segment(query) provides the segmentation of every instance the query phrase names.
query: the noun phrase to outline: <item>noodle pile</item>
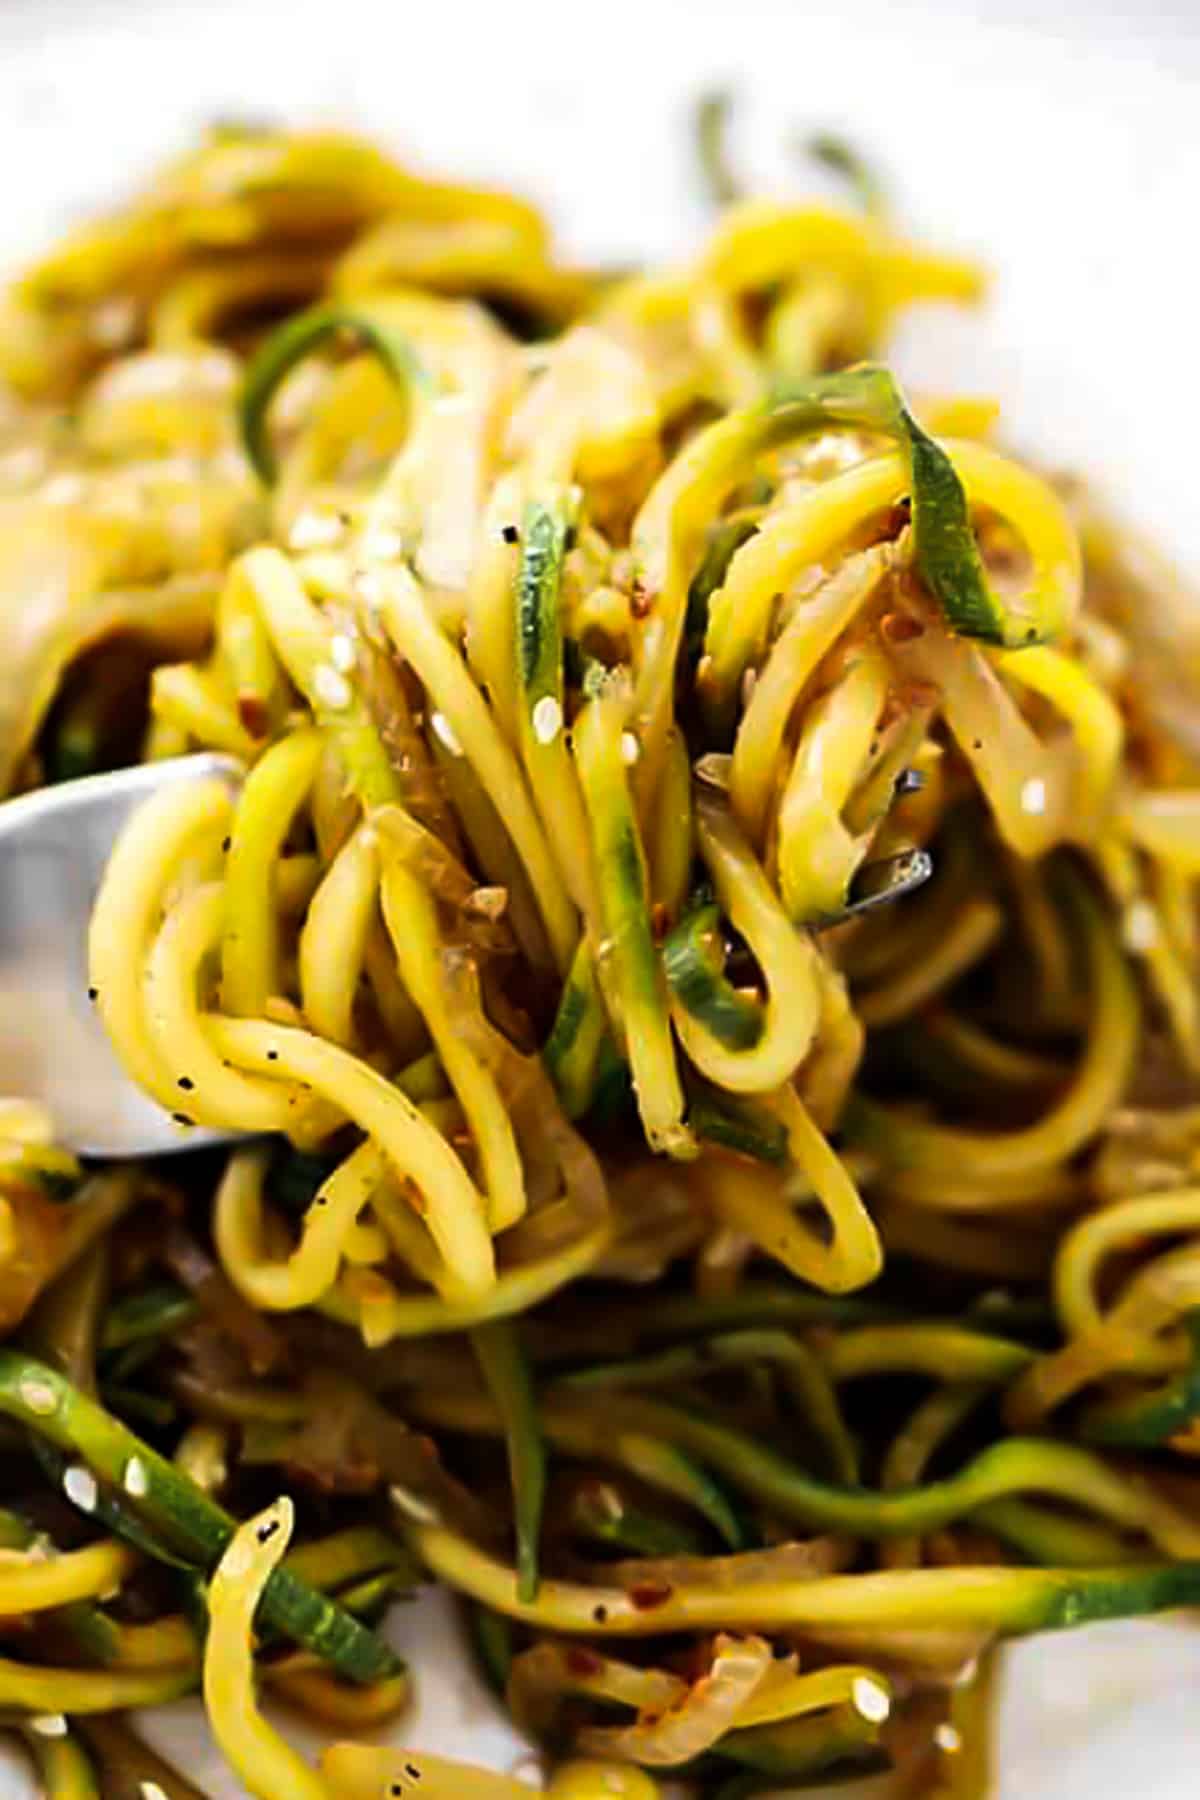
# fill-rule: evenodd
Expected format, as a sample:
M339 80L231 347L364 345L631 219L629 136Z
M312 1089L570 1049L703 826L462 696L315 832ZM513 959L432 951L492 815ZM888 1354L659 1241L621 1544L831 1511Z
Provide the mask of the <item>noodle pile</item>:
M5 791L207 749L223 770L150 801L117 842L90 927L91 995L126 1070L188 1137L209 1126L247 1138L151 1164L82 1169L30 1102L0 1109L0 1399L6 1454L0 1537L0 1706L27 1737L48 1794L194 1795L120 1716L202 1688L215 1735L249 1791L262 1796L520 1795L516 1780L356 1743L406 1706L409 1677L376 1629L393 1596L430 1577L462 1597L475 1653L568 1800L652 1796L675 1773L718 1800L890 1766L908 1794L984 1792L987 1652L1002 1637L1200 1601L1200 1031L1195 880L1200 871L1200 626L1167 572L1094 513L1086 495L995 448L993 403L902 391L876 356L905 307L978 298L977 269L903 240L870 178L840 145L821 148L857 190L845 207L743 199L722 155L720 107L706 109L705 146L726 210L687 267L622 276L562 266L538 213L514 197L420 180L349 136L222 129L119 213L60 244L0 304L1 781ZM258 1686L342 1738L315 1770L257 1711Z

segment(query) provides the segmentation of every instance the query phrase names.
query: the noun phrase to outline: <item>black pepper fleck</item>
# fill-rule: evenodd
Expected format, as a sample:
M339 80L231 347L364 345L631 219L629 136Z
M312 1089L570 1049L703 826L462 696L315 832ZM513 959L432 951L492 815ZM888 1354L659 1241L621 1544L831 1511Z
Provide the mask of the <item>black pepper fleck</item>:
M520 539L520 535L518 527L512 524L506 524L502 529L501 533L504 543L512 545L518 543Z
M231 847L231 838L227 836L223 839L221 847L223 853L227 853Z
M608 1617L608 1612L606 1607L602 1605L597 1605L593 1610L592 1616L594 1621L598 1624L602 1624L606 1622Z
M279 1520L269 1520L257 1529L256 1536L259 1543L265 1545L276 1535L279 1529Z
M172 1113L173 1120L180 1125L190 1127L194 1125L194 1120L184 1113L177 1111Z
M98 997L98 989L94 986L89 986L87 990L87 994L89 1001L95 1001Z
M194 1082L191 1077L184 1076L179 1078L177 1084L180 1089L186 1091L191 1091L194 1087Z
M277 1049L269 1049L267 1052L267 1061L277 1061L279 1053Z

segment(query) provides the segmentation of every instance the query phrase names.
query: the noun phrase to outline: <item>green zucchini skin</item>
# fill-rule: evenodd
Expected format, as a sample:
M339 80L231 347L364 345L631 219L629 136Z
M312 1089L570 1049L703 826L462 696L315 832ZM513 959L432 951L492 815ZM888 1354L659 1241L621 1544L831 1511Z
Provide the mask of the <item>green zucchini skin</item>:
M965 491L949 456L913 419L892 374L880 365L863 364L835 374L813 378L796 387L779 391L762 428L766 444L778 444L826 425L844 425L880 433L895 439L907 459L911 474L914 548L917 570L952 626L963 635L1012 648L1040 640L1045 634L1036 623L1024 624L1011 619L988 582L972 530Z
M877 1730L851 1707L842 1705L822 1714L732 1731L714 1747L713 1756L741 1767L746 1772L739 1785L723 1788L722 1795L743 1795L777 1788L780 1781L814 1783L819 1780L862 1778L888 1769L891 1759L877 1739Z
M1184 1322L1193 1346L1189 1366L1172 1379L1134 1398L1095 1403L1083 1411L1079 1423L1079 1435L1087 1442L1114 1447L1151 1448L1162 1445L1177 1434L1185 1431L1200 1414L1200 1311L1193 1311Z
M536 1598L539 1582L539 1544L547 1478L547 1458L530 1369L516 1324L507 1318L476 1327L471 1332L472 1343L487 1385L504 1420L514 1506L519 1592L522 1601L531 1602Z
M678 1520L657 1515L631 1503L625 1495L609 1482L598 1480L582 1484L572 1499L569 1516L573 1532L630 1557L653 1558L702 1555L705 1546L699 1534Z
M559 597L570 522L565 505L550 505L534 499L525 510L521 539L521 554L517 580L517 632L518 664L528 706L547 694L560 698L562 659Z
M467 1633L484 1677L495 1695L502 1700L506 1695L513 1656L513 1633L511 1621L505 1616L477 1603L467 1603Z
M719 942L720 910L714 903L703 903L690 909L664 941L661 955L668 985L675 1000L724 1047L735 1052L752 1050L760 1041L765 1027L761 1005L738 994L723 973Z
M728 1095L695 1081L689 1088L688 1124L698 1139L754 1160L780 1166L787 1162L789 1154L786 1130L780 1121L765 1109L737 1096Z
M352 335L370 349L399 388L427 388L431 381L403 335L390 328L368 305L335 302L314 307L292 318L267 338L248 365L239 400L239 422L245 452L263 484L272 487L279 473L269 438L267 419L271 399L290 370L328 338L341 333Z
M197 1301L177 1283L161 1282L119 1300L110 1307L104 1321L100 1347L103 1352L115 1352L135 1343L168 1335L192 1321L198 1312Z
M126 1512L134 1514L141 1530L162 1534L168 1549L211 1572L234 1534L236 1521L173 1465L53 1369L13 1349L0 1349L0 1411L19 1421L64 1454L80 1457L105 1487L123 1498L110 1521L119 1532ZM262 1597L263 1622L324 1658L350 1679L365 1684L400 1672L401 1665L389 1648L343 1609L281 1567L273 1572ZM145 1480L146 1494L130 1498L127 1471L136 1462Z
M579 946L560 997L559 1008L541 1055L567 1117L575 1121L588 1113L594 1105L604 1071L603 1052L608 1039L608 1022L597 981L590 947L585 940Z
M638 1439L636 1456L626 1465L643 1479L691 1505L711 1526L729 1549L735 1551L752 1547L745 1522L723 1487L707 1468L676 1445L636 1435Z
M684 637L686 653L690 662L694 664L700 660L708 624L709 604L713 594L722 586L733 554L758 530L754 519L743 517L723 522L713 528L701 563L689 587Z

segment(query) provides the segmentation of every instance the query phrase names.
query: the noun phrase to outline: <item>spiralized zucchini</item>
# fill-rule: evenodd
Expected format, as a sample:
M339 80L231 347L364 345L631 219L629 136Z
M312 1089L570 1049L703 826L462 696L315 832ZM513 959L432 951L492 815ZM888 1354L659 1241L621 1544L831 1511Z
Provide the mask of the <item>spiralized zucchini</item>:
M688 264L618 276L563 266L537 210L514 197L418 178L353 136L226 127L21 277L0 302L1 792L199 749L224 752L228 772L147 802L115 846L90 923L90 996L128 1074L172 1116L183 1152L199 1127L250 1134L230 1148L86 1175L37 1106L0 1100L0 1405L11 1425L0 1527L0 1695L53 1795L195 1793L111 1714L202 1690L217 1741L254 1795L518 1797L521 1778L402 1748L336 1741L313 1763L259 1710L259 1692L350 1740L403 1713L411 1677L377 1630L393 1595L430 1576L463 1597L484 1676L544 1755L550 1795L649 1800L678 1776L719 1799L892 1767L907 1792L974 1792L987 1761L979 1657L1001 1637L1200 1602L1200 1106L1200 735L1200 611L1081 494L1009 454L989 397L905 393L884 361L890 325L909 305L977 300L980 271L901 236L878 178L840 142L811 147L847 184L847 207L747 198L725 141L726 99L702 110L707 177L726 209Z

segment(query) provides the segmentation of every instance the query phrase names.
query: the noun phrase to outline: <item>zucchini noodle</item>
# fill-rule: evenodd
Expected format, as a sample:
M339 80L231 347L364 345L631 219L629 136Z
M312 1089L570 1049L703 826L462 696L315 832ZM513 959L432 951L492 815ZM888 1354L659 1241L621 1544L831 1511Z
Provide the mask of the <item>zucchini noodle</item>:
M236 1776L254 1795L518 1800L527 1783L403 1746L411 1676L377 1630L392 1599L430 1577L462 1597L483 1675L545 1758L545 1791L566 1800L653 1800L660 1781L721 1800L892 1769L898 1792L930 1792L951 1732L977 1731L995 1639L1199 1603L1200 1070L1200 624L1176 581L1069 485L1014 456L990 397L904 393L885 362L891 328L912 305L974 303L982 272L905 237L878 177L838 141L809 146L846 189L846 207L745 194L715 94L701 118L707 184L726 210L678 268L616 273L564 265L541 215L521 198L418 177L352 135L223 126L102 223L80 228L0 296L0 778L4 793L207 750L220 772L154 793L119 832L90 917L89 996L128 1077L172 1117L179 1155L87 1171L34 1100L0 1095L0 1410L8 1420L0 1550L0 1705L54 1795L194 1793L111 1715L198 1691ZM258 1709L259 1690L328 1734L310 1763Z
M255 1701L252 1628L257 1605L267 1578L286 1551L294 1525L294 1507L286 1497L242 1525L232 1538L212 1578L208 1594L209 1625L204 1660L204 1697L215 1738L237 1773L246 1781L249 1791L265 1800L280 1800L287 1794L300 1800L326 1800L328 1789L314 1771L260 1715Z

